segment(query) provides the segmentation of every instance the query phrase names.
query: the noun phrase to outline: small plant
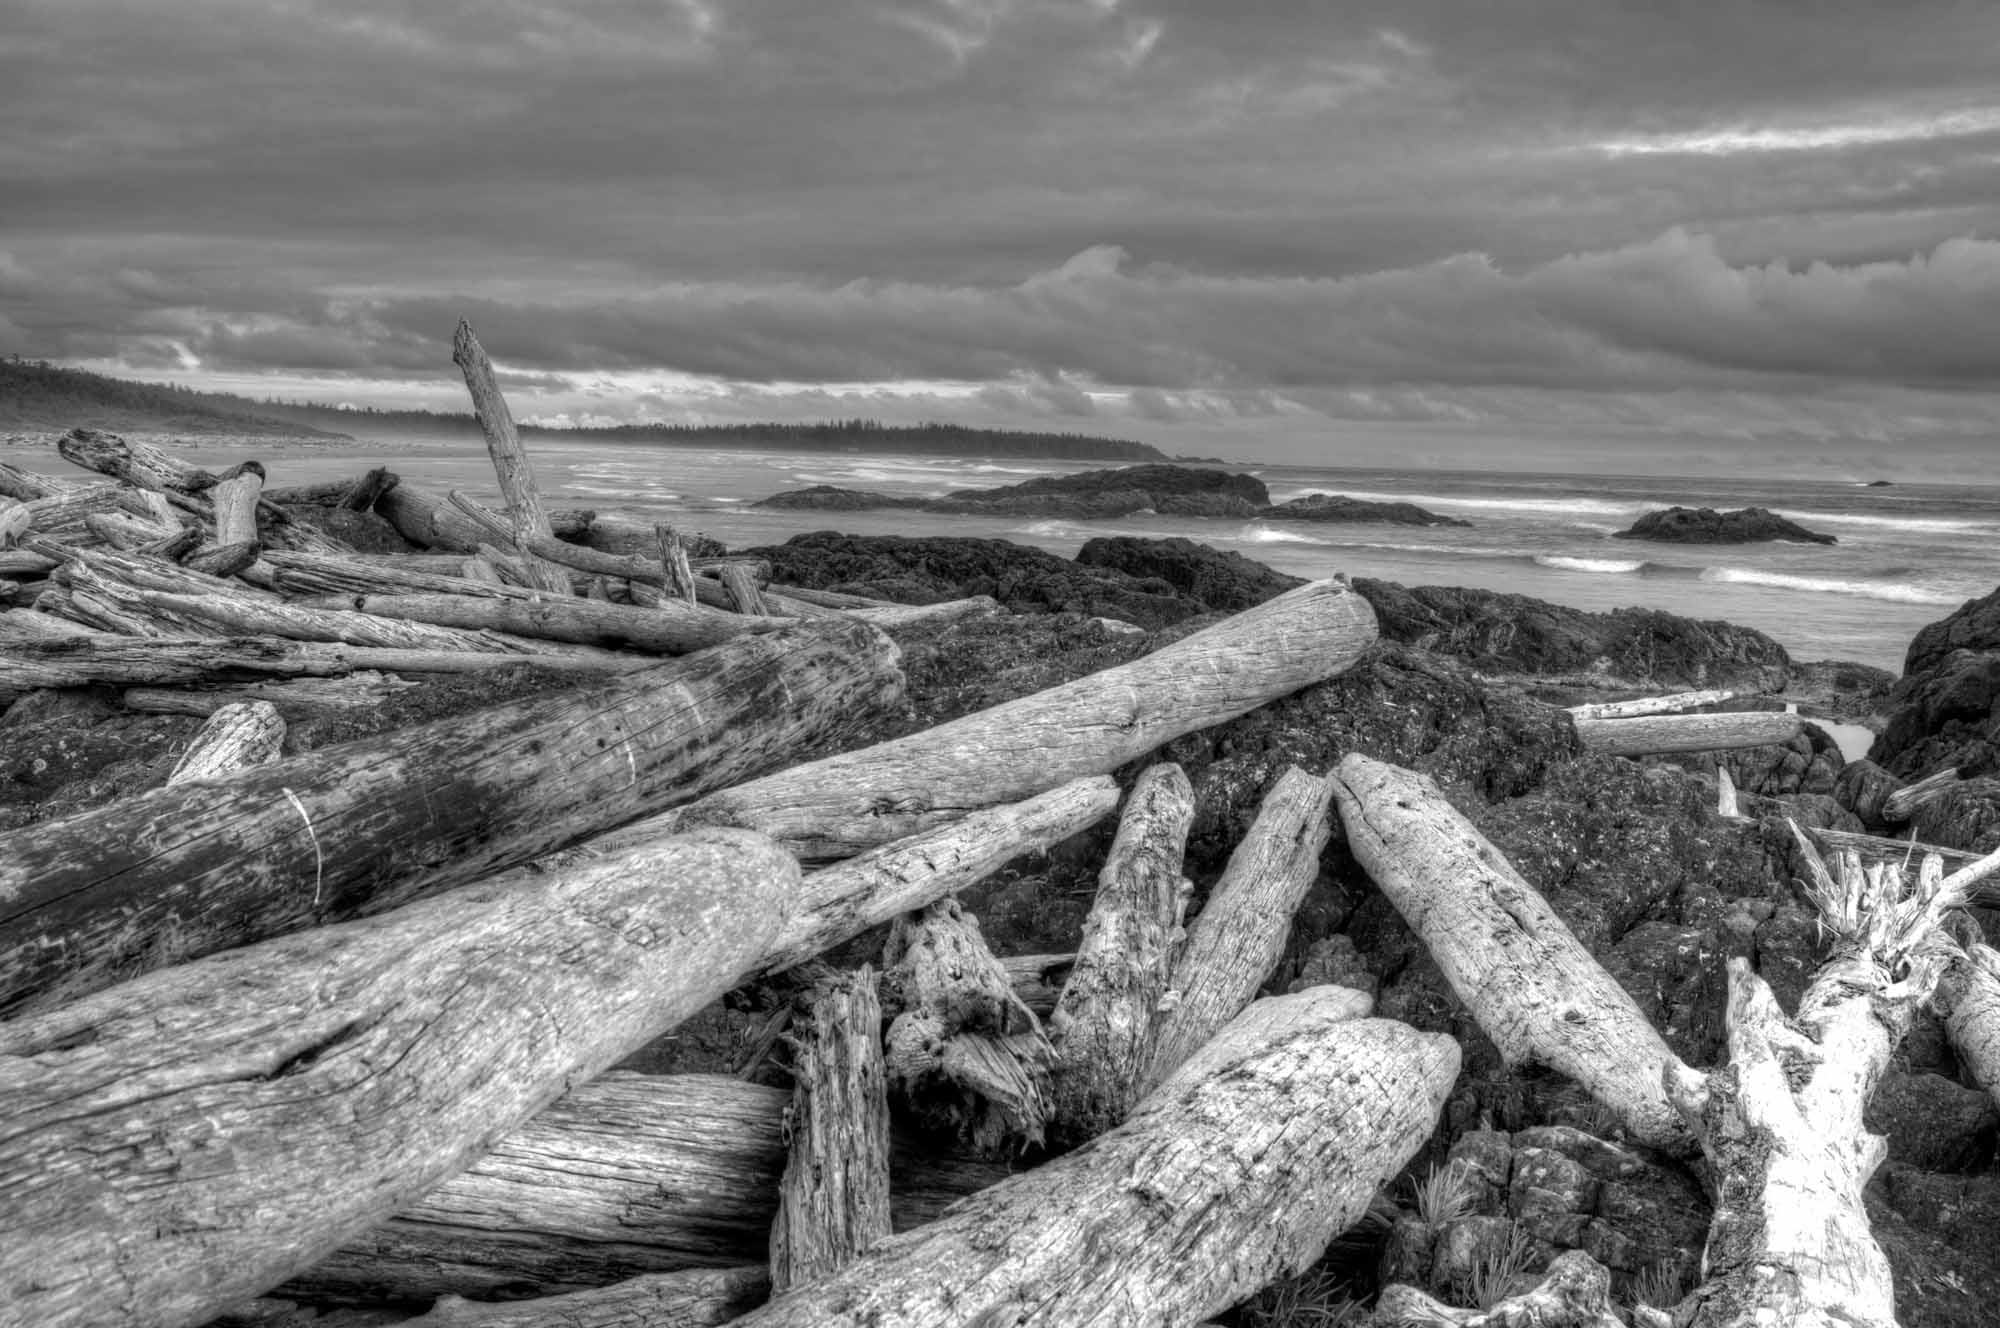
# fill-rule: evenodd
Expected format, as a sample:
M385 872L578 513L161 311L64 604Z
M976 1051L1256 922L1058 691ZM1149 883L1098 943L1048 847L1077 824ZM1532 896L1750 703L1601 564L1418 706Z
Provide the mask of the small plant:
M1673 1308L1685 1297L1686 1287L1680 1263L1673 1260L1660 1260L1646 1266L1632 1279L1631 1295L1634 1305L1642 1305L1664 1310Z
M1517 1222L1509 1222L1504 1239L1488 1243L1471 1265L1463 1287L1463 1299L1482 1311L1490 1310L1509 1295L1517 1278L1527 1270L1535 1255L1535 1243L1531 1235Z
M1473 1213L1476 1194L1473 1178L1464 1164L1453 1160L1441 1168L1433 1166L1422 1181L1413 1177L1411 1181L1417 1216L1427 1225L1435 1229Z
M1238 1321L1245 1328L1359 1328L1367 1316L1366 1307L1349 1295L1350 1287L1345 1279L1321 1265L1272 1284L1241 1308Z

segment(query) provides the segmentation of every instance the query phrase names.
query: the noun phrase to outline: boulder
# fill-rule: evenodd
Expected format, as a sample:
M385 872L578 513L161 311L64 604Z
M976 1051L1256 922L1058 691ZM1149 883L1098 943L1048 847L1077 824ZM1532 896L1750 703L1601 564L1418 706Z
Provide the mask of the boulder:
M1559 678L1585 676L1599 686L1668 691L1726 687L1765 692L1782 691L1789 675L1789 658L1781 645L1759 631L1719 621L1693 620L1654 610L1628 608L1599 613L1560 606L1525 596L1485 590L1438 586L1411 587L1359 577L1352 584L1375 608L1384 637L1459 658L1481 673Z
M1913 780L1954 765L1967 777L2000 773L2000 589L1919 630L1906 655L1904 675L1888 697L1888 717L1868 756L1894 775Z
M1144 580L1166 582L1181 594L1201 602L1210 610L1232 613L1255 606L1304 583L1303 579L1278 572L1238 553L1221 551L1189 539L1178 537L1156 539L1122 536L1092 538L1078 551L1075 561L1083 566L1107 568Z
M1693 544L1733 544L1773 541L1805 542L1830 545L1836 543L1835 537L1813 532L1761 507L1719 512L1714 509L1675 507L1643 514L1630 529L1614 533L1614 538Z
M1259 515L1269 506L1268 490L1254 475L1160 463L1036 478L1018 484L987 489L956 490L939 497L901 497L822 485L781 493L760 501L755 506L789 510L858 510L870 508L909 508L936 513L1109 519L1147 511L1168 515L1247 518Z
M1311 493L1294 500L1272 506L1262 514L1264 519L1324 522L1371 522L1423 526L1471 527L1471 522L1439 515L1412 503L1361 500L1335 494Z
M852 490L824 484L775 494L751 505L756 507L783 510L810 510L847 511L920 506L922 501L896 497L871 491Z

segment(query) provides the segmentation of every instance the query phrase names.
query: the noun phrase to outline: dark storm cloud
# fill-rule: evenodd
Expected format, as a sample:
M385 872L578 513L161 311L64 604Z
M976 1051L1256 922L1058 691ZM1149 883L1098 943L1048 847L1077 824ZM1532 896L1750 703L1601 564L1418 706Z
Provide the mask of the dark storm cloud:
M2000 109L1986 57L2000 42L2000 7L1946 3L1604 0L1287 0L594 0L177 0L14 0L0 47L0 350L143 365L387 379L448 376L449 327L469 314L494 352L522 375L661 370L754 385L938 380L989 386L986 407L1083 416L1105 409L1099 387L1129 388L1139 418L1189 420L1282 396L1354 418L1454 418L1482 391L1774 393L1781 413L1823 383L1992 387L2000 215Z

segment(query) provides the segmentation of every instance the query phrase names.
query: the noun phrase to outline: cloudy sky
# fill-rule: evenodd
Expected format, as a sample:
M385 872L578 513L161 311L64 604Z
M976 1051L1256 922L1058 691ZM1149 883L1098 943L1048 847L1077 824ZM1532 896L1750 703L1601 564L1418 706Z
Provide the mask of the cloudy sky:
M547 419L934 418L1145 437L1179 451L1270 457L1801 470L1921 464L1936 473L2000 472L2000 5L1983 0L621 0L0 0L0 351L262 395L462 409L448 339L464 315L505 368L517 415Z

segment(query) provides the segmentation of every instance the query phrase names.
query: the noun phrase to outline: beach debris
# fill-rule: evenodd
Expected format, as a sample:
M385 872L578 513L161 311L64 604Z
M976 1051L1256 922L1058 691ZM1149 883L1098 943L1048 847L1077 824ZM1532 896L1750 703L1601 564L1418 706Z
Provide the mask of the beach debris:
M1578 718L1574 720L1577 737L1587 750L1613 755L1634 756L1761 747L1785 743L1802 731L1806 720L1797 714L1765 711L1688 714L1661 714L1618 719Z

